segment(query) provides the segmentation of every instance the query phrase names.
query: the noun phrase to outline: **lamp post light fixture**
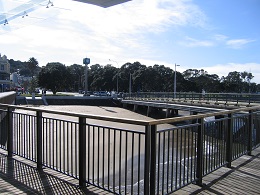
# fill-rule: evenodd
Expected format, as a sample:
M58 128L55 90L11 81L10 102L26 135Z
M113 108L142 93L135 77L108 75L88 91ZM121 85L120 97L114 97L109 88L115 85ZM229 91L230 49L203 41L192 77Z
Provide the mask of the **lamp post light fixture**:
M174 81L174 99L176 99L176 66L180 66L181 65L177 65L175 62L175 68Z
M118 78L119 70L117 70L117 95L119 91L119 83ZM109 61L114 62L117 64L117 68L119 69L119 67L118 62L113 60L109 59Z

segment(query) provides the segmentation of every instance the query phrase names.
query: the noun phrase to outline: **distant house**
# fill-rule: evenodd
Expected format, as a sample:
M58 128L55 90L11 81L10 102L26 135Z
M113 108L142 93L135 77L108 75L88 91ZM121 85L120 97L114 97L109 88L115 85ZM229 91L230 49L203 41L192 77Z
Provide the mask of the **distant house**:
M10 74L11 88L15 88L19 86L19 74L16 72Z
M2 92L10 89L10 65L8 60L6 56L4 54L2 57L0 53L0 88L1 86L0 91Z

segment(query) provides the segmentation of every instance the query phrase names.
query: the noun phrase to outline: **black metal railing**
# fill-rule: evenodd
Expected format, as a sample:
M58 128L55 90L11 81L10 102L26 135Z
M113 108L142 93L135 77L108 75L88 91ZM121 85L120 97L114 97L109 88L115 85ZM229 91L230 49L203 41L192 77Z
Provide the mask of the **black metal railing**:
M260 140L260 115L258 111L260 107L250 107L213 113L190 116L145 121L72 113L68 113L37 108L8 105L1 104L0 139L2 149L7 150L10 157L15 154L35 162L38 169L46 167L78 179L80 186L93 185L110 192L117 194L168 194L194 182L201 186L204 176L223 166L231 167L231 162L242 155L251 153L252 149L259 146ZM117 123L124 124L133 124L128 128L118 127ZM101 121L109 121L109 125L104 125Z
M244 93L205 93L205 96L201 93L189 92L176 92L175 97L173 92L138 92L129 94L128 93L124 94L124 98L127 99L137 99L135 98L142 99L140 98L147 99L156 99L163 100L161 99L168 100L183 100L200 101L200 100L216 102L217 103L234 103L232 104L244 103L248 104L255 103L260 103L260 94Z

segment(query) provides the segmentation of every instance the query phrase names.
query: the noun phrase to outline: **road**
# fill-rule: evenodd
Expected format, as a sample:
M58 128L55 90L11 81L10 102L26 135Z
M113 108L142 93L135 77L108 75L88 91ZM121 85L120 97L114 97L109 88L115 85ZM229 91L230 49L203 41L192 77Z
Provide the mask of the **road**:
M83 96L83 94L80 94L76 92L57 92L57 94L71 95L76 96ZM46 95L53 95L53 92L51 91L46 91ZM40 94L42 94L42 90L40 90Z

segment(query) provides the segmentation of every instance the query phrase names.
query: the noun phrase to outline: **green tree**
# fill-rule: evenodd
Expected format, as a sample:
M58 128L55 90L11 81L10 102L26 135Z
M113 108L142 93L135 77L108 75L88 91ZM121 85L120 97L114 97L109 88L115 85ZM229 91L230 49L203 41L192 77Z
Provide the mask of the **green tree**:
M31 76L31 71L29 70L27 62L16 61L12 59L9 60L10 66L10 72L12 73L16 72L20 74L18 75L27 76Z
M255 85L255 92L260 92L260 84L256 84L258 85Z
M96 91L100 90L102 83L102 79L100 75L102 75L102 73L103 69L101 65L97 64L90 66L90 70L88 72L88 82L90 89L90 90L95 91Z
M136 71L135 72L133 76L133 80L135 81L135 85L133 87L134 91L146 91L145 80L145 76L147 69L147 67L145 66L140 68Z
M35 90L38 86L38 81L37 77L33 77L29 83L29 85L28 90L30 94L31 92L31 94L35 92Z
M58 62L52 62L54 63L49 63L44 67L42 69L40 73L39 74L39 85L44 88L53 90L52 91L54 95L55 94L59 91L62 91L68 89L72 84L71 85L72 80L71 75L66 66Z
M174 75L175 75L173 71L169 68L164 66L165 65L157 65L157 64L153 66L154 73L154 77L149 79L152 79L157 83L156 90L161 91L168 92L173 91ZM177 71L176 73L176 78L177 76Z
M254 76L253 77L252 73L249 73L245 71L243 72L241 72L240 75L243 81L243 87L242 85L243 92L249 92L254 91L254 88L252 84L251 85L251 80L252 80Z
M136 72L140 69L146 66L144 64L143 66L140 62L136 62L132 63L128 62L121 66L120 70L119 71L119 78L120 82L119 83L120 89L123 89L121 90L127 92L129 91L130 81L130 74L131 76L131 84L132 88L131 91L137 91L138 85L136 82Z
M195 69L187 69L187 70L183 72L183 76L186 80L190 80L191 78L195 78L199 77L203 75L206 75L207 73L208 72L203 69L199 70Z
M81 65L75 64L72 65L68 67L67 68L71 76L72 84L71 82L72 86L72 90L74 91L78 91L78 90L83 88L83 84L82 86L84 79L83 81L85 72L85 67Z
M242 87L242 81L241 77L240 72L234 71L233 72L229 72L229 73L226 77L222 77L222 83L224 88L224 92L233 92L238 93L242 92L242 90L241 85Z
M117 68L111 65L108 65L104 66L102 73L103 82L101 86L101 89L104 90L111 91L113 91L111 90L116 91L116 82Z
M35 76L37 68L39 68L39 65L37 59L36 59L33 57L32 57L28 60L27 64L29 71L30 69L31 77Z

